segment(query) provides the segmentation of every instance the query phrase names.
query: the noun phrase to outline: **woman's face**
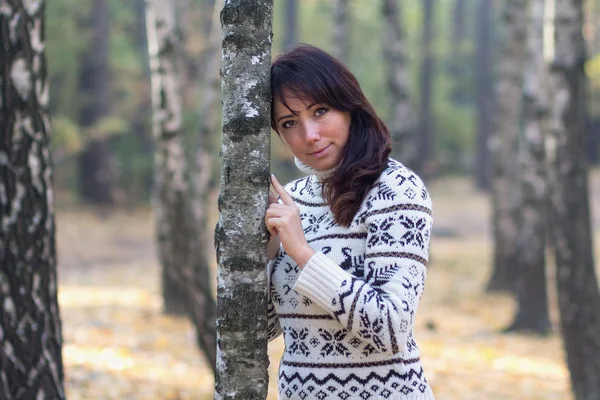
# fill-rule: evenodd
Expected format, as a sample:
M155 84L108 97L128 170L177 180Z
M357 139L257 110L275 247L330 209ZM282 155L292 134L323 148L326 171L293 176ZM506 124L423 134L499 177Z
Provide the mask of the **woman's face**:
M277 130L285 144L300 161L319 171L325 171L333 168L338 164L340 154L348 139L351 120L350 113L336 110L325 104L316 103L296 97L285 96L285 100L290 108L289 110L280 100L275 99L274 111Z

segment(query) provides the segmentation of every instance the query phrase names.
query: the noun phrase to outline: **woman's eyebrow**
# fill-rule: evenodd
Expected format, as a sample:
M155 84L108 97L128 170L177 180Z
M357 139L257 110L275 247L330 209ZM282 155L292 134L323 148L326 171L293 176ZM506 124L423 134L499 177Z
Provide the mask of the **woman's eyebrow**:
M277 122L280 122L282 119L289 118L293 117L295 114L288 114L283 116L282 116L277 119ZM308 110L312 108L314 106L320 103L316 102L314 102L306 107L306 110Z

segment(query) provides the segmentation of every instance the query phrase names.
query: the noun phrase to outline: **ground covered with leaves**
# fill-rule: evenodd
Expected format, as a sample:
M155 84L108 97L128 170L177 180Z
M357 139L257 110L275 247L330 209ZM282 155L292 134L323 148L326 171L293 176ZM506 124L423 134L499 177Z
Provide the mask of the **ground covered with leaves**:
M57 211L57 238L59 257L59 299L63 324L64 354L67 395L70 400L118 399L171 400L183 399L206 400L213 398L213 380L210 369L195 345L193 328L185 319L163 316L160 293L159 272L153 240L153 224L150 210L119 211L77 210L64 206ZM555 297L551 289L551 311L554 333L543 338L522 334L500 334L501 330L510 324L514 309L514 301L507 295L484 293L484 288L490 273L490 239L488 229L489 205L484 195L474 190L469 181L462 179L446 179L430 184L434 205L436 233L433 239L425 293L419 308L415 337L420 346L425 372L438 400L500 399L529 400L570 399L568 377L558 330L558 320ZM271 375L269 400L276 400L276 370L284 346L280 338L270 344ZM593 184L592 188L597 191L600 185ZM552 272L548 284L553 285Z

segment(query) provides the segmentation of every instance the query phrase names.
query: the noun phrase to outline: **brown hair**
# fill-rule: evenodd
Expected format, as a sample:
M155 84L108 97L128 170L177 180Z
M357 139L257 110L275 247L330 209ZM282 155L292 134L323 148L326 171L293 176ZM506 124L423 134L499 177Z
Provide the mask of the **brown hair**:
M353 74L341 63L324 51L312 46L303 44L277 57L271 66L271 86L273 98L279 100L287 107L284 95L284 91L298 97L327 105L337 110L351 113L351 122L348 140L341 152L337 167L332 175L324 179L324 195L337 223L348 228L366 195L382 172L387 166L391 145L390 133L383 121L377 116L372 106L366 98ZM271 125L278 133L274 113L274 101L272 101Z

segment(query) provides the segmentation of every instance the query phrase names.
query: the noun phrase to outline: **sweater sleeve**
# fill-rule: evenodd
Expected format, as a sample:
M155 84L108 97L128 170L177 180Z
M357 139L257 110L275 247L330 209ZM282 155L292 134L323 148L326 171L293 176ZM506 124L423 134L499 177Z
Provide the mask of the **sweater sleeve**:
M278 337L282 332L279 320L273 301L271 294L272 290L271 277L273 271L273 267L275 260L270 260L267 265L267 284L268 300L267 305L268 321L268 325L267 332L268 342Z
M403 185L385 185L387 199L394 198L393 202L385 201L363 215L367 230L364 270L364 277L358 278L347 272L321 252L316 253L307 263L296 282L295 289L309 297L326 310L347 330L370 345L370 351L389 354L397 354L404 348L412 331L415 313L424 287L430 235L432 223L430 198L422 183L414 175L411 184L416 187L408 192Z

